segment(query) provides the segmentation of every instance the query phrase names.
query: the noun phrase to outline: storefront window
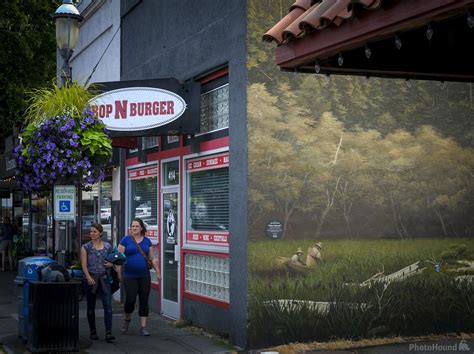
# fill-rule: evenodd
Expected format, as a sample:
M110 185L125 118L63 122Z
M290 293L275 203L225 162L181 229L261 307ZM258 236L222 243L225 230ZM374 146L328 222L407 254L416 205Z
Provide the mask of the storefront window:
M197 231L202 230L228 230L229 220L229 183L228 185L229 175L228 168L203 171L192 173L190 177L190 222L188 229Z
M98 221L97 214L98 216L99 188L99 184L93 184L91 191L82 191L81 212L81 239L82 243L88 242L90 239L90 228L92 224Z
M222 246L228 246L229 212L229 157L228 153L203 157L191 160L186 162L187 176L187 232L186 239L188 243Z
M146 149L158 146L159 144L159 137L157 136L152 136L148 137L143 137L142 139L142 143L143 149Z
M100 222L104 228L103 239L109 241L107 242L112 242L111 222L112 220L112 180L111 176L105 180L101 182L100 187L100 213L99 218L100 216Z
M229 302L229 259L222 257L208 256L193 254L186 254L185 259L186 264L185 271L185 275L186 279L185 284L185 291L224 301Z
M31 218L26 219L27 223L31 220L31 224L27 226L31 233L31 248L34 253L40 255L50 255L54 254L53 247L53 239L52 235L53 231L52 208L52 202L51 197L39 197L33 196L31 200ZM26 229L25 224L23 229Z
M141 139L142 150L159 146L159 137L157 136L152 136L148 137L143 137L139 138ZM127 151L130 153L134 153L138 151L138 148L134 148Z
M130 170L128 171L129 189L129 223L134 218L141 218L144 222L147 229L147 236L151 239L154 244L158 243L158 197L157 193L158 173L158 167L155 165Z
M4 197L1 194L0 197L0 207L1 205L0 217L1 219L1 216L7 216L7 215L11 217L12 215L12 201L8 193L8 198Z
M90 228L93 223L99 222L104 227L102 239L111 242L112 240L111 229L112 211L111 207L112 197L112 178L109 174L102 182L92 185L90 191L82 191L81 210L81 242L82 244L90 240Z
M205 133L221 129L228 128L229 124L229 85L225 83L225 85L215 88L206 92L201 95L201 106L200 129L200 133Z

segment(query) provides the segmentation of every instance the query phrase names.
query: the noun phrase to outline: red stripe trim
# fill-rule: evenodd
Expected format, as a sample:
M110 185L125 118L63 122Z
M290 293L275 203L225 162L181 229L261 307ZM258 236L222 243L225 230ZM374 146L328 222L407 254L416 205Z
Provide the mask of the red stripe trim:
M127 167L135 165L139 163L138 161L138 157L134 157L132 158L126 159L125 162L125 166Z
M163 151L154 152L147 155L147 161L151 161L170 158L177 157L188 154L191 152L191 148L188 146L184 146L186 147L181 147Z
M183 156L191 154L191 146L184 146L184 147L150 153L147 156L147 161L150 162L175 157ZM200 143L200 151L205 152L221 148L227 148L229 145L229 137L224 137ZM138 158L134 157L126 160L126 166L132 166L138 163Z
M199 79L197 81L203 84L216 79L223 76L227 75L229 71L228 67L225 67Z
M230 304L226 302L221 301L203 296L190 293L186 292L183 293L184 297L195 301L204 303L218 307L224 309L228 309L230 306Z
M209 141L203 142L200 144L201 152L227 147L229 146L229 141L230 141L228 136L220 138Z
M183 227L183 222L179 222L180 228L179 233L180 231L180 260L179 264L180 270L180 313L180 318L184 317L183 316L184 310L184 303L183 299L185 284L185 268L183 265L184 255L183 251L184 239L183 231L184 225ZM185 204L183 192L183 187L184 183L181 177L179 185L179 200L180 208L179 212L181 217L183 214L183 204ZM184 157L180 156L179 161L179 170L182 176L183 166L183 158ZM180 139L180 143L182 147L183 139Z
M183 255L186 254L194 254L201 255L214 256L224 258L229 258L229 254L226 254L209 251L194 250L188 249L184 249L183 251Z

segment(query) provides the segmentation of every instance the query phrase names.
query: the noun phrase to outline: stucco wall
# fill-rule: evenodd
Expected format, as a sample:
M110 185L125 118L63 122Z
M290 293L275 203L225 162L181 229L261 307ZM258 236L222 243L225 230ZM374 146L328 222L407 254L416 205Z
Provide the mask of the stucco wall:
M112 0L102 0L96 1L86 0L81 2L78 8L84 19L80 28L78 43L71 59L72 75L74 81L85 83L90 76L88 84L96 82L116 81L120 80L120 2ZM58 58L60 65L63 59Z

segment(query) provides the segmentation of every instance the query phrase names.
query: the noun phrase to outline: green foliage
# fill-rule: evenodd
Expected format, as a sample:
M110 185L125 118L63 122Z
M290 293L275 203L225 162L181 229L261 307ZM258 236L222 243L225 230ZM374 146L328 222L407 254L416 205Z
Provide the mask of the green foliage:
M451 244L446 251L442 252L441 255L441 259L444 261L450 261L461 260L465 258L467 256L468 248L466 244Z
M12 256L14 258L21 255L25 255L28 252L25 237L25 235L21 232L16 235L16 236L13 241Z
M189 327L193 325L192 321L190 321L186 319L179 319L173 323L176 328L184 328Z
M79 259L75 261L70 265L70 267L68 268L78 270L82 270L82 266L81 259Z
M93 94L77 83L71 83L58 87L54 82L51 87L34 90L27 113L26 120L28 124L22 133L22 139L20 143L15 149L18 179L25 191L42 191L51 189L53 185L59 183L72 184L85 188L102 180L105 176L104 169L112 154L111 140L105 130L105 124L95 116L89 106L89 102Z
M62 1L31 1L9 0L0 2L0 124L7 135L13 126L21 126L24 112L27 106L27 98L26 93L35 87L45 86L55 74L56 66L56 49L54 24L51 16Z
M325 341L337 338L351 339L372 337L380 332L384 335L418 335L459 331L472 331L474 327L474 283L457 281L447 273L437 273L427 261L428 268L421 274L400 282L393 282L386 287L380 283L367 288L357 285L379 272L389 274L420 260L438 259L444 250L453 242L449 239L416 239L412 240L361 240L357 241L347 240L332 241L324 239L322 252L324 263L308 273L292 273L277 263L278 257L290 257L298 247L304 248L313 244L313 240L258 241L249 243L249 336L252 347L263 347L293 342L314 341ZM472 239L459 239L468 248L463 255L469 259L474 259L474 244ZM303 300L292 307L272 300ZM313 303L328 303L322 307L315 307Z
M439 333L471 331L474 327L474 312L473 308L474 302L474 286L472 282L461 282L445 276L433 276L419 277L413 280L390 285L388 291L394 300L386 309L380 318L380 322L386 324L394 334L409 335L420 335L432 333Z
M53 81L50 86L34 89L30 93L29 105L25 114L25 122L28 124L33 123L37 125L41 123L44 119L61 115L66 112L70 112L71 116L76 119L82 116L84 110L88 105L90 100L94 95L94 91L86 88L76 82L70 83L60 87Z
M80 142L82 146L89 151L91 156L98 155L103 155L107 157L107 158L111 156L112 150L111 139L104 139L104 135L103 128L98 126L94 126L95 129L91 129L87 131L84 131L80 139Z

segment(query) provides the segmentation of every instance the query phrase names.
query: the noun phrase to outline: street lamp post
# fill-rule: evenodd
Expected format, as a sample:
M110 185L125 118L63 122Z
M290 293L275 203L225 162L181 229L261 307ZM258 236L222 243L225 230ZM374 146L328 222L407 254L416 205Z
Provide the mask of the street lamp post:
M58 7L53 17L56 25L56 40L59 51L63 60L63 64L61 70L61 79L62 85L69 83L72 77L69 61L71 57L78 40L79 30L79 22L83 19L76 7L73 5L72 0L63 0L62 5Z
M57 8L53 17L55 21L56 29L56 39L57 47L63 60L61 71L61 86L69 84L72 78L72 69L69 62L77 43L79 34L79 23L83 19L76 7L73 4L72 0L63 0L61 5ZM59 221L55 220L54 234L53 238L58 240L58 245L53 241L55 252L57 247L59 252L58 257L58 263L65 266L66 252L70 251L72 235L71 230L71 226L69 221Z

